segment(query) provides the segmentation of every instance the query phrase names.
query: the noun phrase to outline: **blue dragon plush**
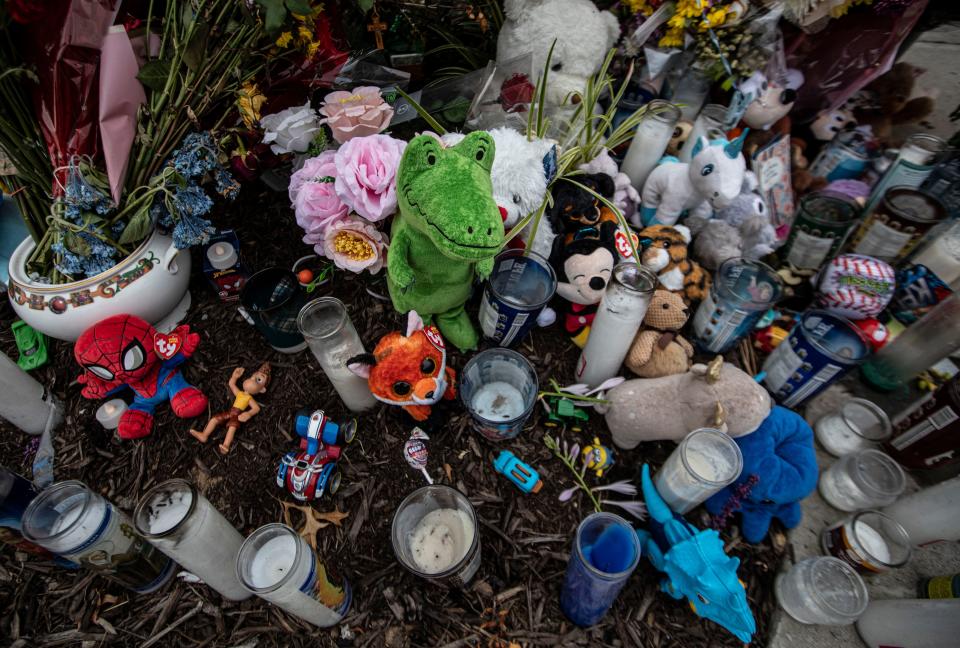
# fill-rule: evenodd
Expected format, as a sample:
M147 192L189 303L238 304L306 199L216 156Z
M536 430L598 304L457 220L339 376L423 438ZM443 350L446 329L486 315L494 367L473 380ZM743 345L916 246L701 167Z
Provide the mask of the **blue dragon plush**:
M656 568L667 576L661 582L661 590L676 599L686 598L695 613L724 627L744 643L749 643L757 627L748 604L744 587L737 575L739 559L725 555L719 533L714 530L700 530L690 524L680 516L673 513L661 497L650 479L649 466L644 464L642 468L642 488L649 516L649 531L637 530L645 554Z

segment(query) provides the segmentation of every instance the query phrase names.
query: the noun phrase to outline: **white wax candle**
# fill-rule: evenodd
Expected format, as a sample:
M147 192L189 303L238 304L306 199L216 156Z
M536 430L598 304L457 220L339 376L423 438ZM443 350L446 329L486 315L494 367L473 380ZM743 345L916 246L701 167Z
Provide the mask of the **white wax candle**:
M865 558L877 560L884 565L889 565L891 561L891 556L890 551L882 535L871 526L863 521L857 521L854 525L854 531L859 543L868 554Z
M370 390L367 379L353 373L346 365L349 359L365 351L361 344L348 343L328 351L317 344L316 349L311 347L326 376L343 402L351 411L358 412L366 410L374 406L377 402ZM307 338L309 345L312 339Z
M235 248L230 243L217 243L208 248L207 253L207 257L213 267L217 269L226 269L235 265L237 258L237 254Z
M296 553L296 541L293 536L281 535L270 539L259 549L253 558L250 568L250 574L251 584L258 588L269 588L275 586L289 574L294 564Z
M122 399L116 398L103 403L98 409L95 415L98 422L107 430L113 430L117 428L121 417L128 408L127 404Z
M525 403L522 393L515 387L509 383L502 381L497 381L482 385L474 395L471 402L471 406L476 414L490 421L507 421L512 420L522 415L525 409Z
M462 510L445 508L433 510L421 519L411 534L410 545L410 552L418 568L425 573L432 574L443 572L463 560L472 544L475 533L475 528L468 514Z
M159 534L167 532L183 521L189 511L194 495L189 491L170 493L160 501L154 501L151 506L147 522L149 534Z
M51 425L54 429L62 418L62 407L55 400L44 400L45 387L26 372L5 354L0 353L0 392L3 396L0 400L0 417L27 433L37 435L42 434L53 409Z
M604 294L576 369L577 381L595 387L620 373L621 366L640 327L646 311L646 306L642 304L648 297L622 289L618 290L609 289Z
M674 124L648 114L639 124L620 170L629 177L633 186L641 193L648 176L663 155L673 133Z
M74 555L65 553L84 545L98 531L106 513L106 502L100 498L95 498L84 515L84 495L76 495L65 500L56 507L59 516L53 521L47 534L50 540L44 541L43 546L53 552L62 554L68 557ZM93 547L88 548L80 555L85 556L92 553L105 540L112 540L109 528ZM55 537L62 533L61 537Z
M732 481L735 477L736 466L730 463L723 454L710 455L688 446L685 457L689 471L679 456L682 449L678 447L657 473L654 480L658 492L670 508L677 513L686 513L723 487L724 482Z

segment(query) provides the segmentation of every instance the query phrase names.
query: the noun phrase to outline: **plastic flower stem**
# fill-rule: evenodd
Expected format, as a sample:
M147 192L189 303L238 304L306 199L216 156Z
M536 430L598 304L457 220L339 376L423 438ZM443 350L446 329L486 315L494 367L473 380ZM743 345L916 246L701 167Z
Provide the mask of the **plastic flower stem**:
M397 92L404 98L427 123L438 135L443 135L447 132L432 116L426 109L402 90L397 87Z
M548 435L544 435L544 441L548 448L566 465L573 475L578 486L587 493L593 505L596 512L601 512L601 507L600 502L595 496L590 488L586 483L582 474L577 469L570 457L563 454L553 438Z
M567 393L563 392L541 391L538 396L554 396L580 401L603 404L607 404L612 401L607 400Z

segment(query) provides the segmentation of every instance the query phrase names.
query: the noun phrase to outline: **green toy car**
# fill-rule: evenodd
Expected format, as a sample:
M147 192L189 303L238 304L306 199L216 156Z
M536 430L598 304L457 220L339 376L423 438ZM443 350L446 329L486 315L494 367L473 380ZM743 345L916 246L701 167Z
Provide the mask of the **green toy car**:
M553 428L564 426L569 428L572 432L581 432L583 428L583 424L590 419L588 413L581 409L577 408L571 399L560 397L552 396L547 398L547 403L551 410L544 424L546 427Z
M48 360L47 339L45 335L36 331L22 320L18 320L11 325L19 353L19 357L17 361L18 366L27 371L37 368L45 364Z

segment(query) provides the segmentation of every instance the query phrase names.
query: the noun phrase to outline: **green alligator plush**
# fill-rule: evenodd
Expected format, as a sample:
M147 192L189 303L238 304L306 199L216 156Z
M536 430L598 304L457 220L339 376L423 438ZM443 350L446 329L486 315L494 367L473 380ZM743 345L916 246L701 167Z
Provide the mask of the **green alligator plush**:
M414 310L427 320L432 317L446 340L461 350L476 349L478 334L464 308L476 272L484 279L492 271L494 258L503 243L504 229L498 207L493 199L490 175L495 153L494 139L487 133L478 131L469 134L457 145L446 149L436 137L424 135L414 138L405 149L397 175L398 214L393 223L387 262L387 281L394 307L402 313Z

